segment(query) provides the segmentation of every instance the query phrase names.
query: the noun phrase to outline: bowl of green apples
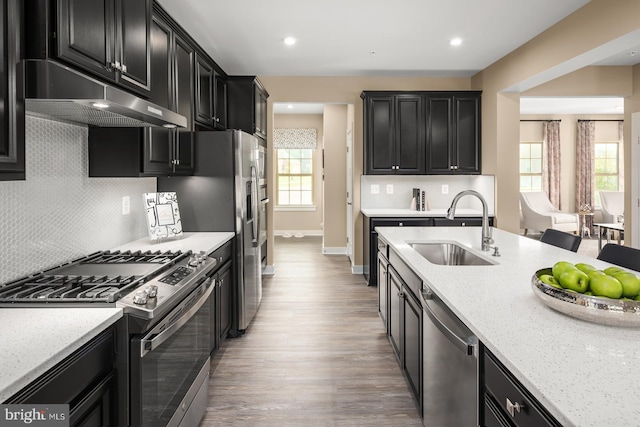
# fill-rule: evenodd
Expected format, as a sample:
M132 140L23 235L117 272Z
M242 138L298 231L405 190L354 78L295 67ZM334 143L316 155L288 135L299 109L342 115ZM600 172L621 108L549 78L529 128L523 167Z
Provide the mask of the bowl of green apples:
M613 266L600 270L586 263L575 264L565 261L559 261L551 267L536 271L531 280L531 285L535 295L550 307L569 316L601 324L615 326L640 327L640 278L635 273Z

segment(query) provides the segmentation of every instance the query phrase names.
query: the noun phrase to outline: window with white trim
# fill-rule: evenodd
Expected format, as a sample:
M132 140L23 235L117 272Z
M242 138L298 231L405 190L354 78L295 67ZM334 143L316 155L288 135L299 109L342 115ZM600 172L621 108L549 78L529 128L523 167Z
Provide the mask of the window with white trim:
M531 191L542 191L542 142L532 142L530 143L520 143L519 165L520 181L520 191L524 192Z
M620 184L619 167L619 144L616 142L600 142L595 144L595 202L596 206L600 206L599 191L619 191Z

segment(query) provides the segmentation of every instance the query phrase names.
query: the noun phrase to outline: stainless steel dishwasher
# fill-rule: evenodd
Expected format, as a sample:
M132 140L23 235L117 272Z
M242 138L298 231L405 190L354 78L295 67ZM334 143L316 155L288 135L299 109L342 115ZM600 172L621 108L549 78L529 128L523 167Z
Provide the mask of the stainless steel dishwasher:
M423 286L422 295L423 315L423 423L425 427L469 427L478 426L478 397L479 393L478 368L478 340L473 334L428 287Z

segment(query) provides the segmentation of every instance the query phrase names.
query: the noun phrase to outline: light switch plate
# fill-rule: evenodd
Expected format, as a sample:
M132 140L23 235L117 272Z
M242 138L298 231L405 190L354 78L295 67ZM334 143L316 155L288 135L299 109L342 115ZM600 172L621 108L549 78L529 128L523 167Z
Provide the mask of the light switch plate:
M449 192L449 190L448 185L444 184L442 186L442 194L448 194Z
M377 184L372 184L371 187L371 194L379 194L379 185Z
M122 199L122 215L126 215L130 214L130 196L123 196Z
M393 194L394 192L394 188L393 184L387 184L386 187L386 193L389 194Z

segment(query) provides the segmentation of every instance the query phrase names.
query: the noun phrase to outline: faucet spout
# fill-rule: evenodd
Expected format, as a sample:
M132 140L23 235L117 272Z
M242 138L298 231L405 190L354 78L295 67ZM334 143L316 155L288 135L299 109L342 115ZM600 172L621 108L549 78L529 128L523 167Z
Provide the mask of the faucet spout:
M456 194L450 207L447 212L446 218L452 221L455 217L455 212L458 201L464 196L469 195L475 196L481 201L483 209L482 222L482 243L481 247L483 251L490 251L490 246L493 242L491 229L489 226L488 213L488 209L486 201L481 194L473 190L466 190Z

